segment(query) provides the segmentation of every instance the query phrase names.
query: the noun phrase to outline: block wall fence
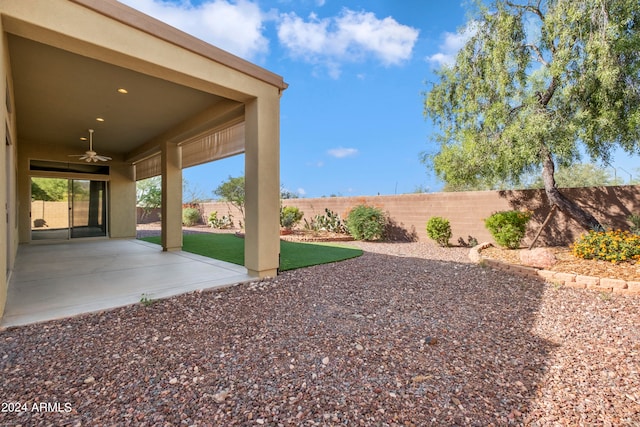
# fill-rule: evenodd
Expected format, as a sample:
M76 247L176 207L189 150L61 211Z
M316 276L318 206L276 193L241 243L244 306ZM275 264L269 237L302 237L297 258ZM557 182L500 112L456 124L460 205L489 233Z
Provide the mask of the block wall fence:
M426 234L426 223L431 216L440 216L449 220L452 228L451 244L456 245L459 237L467 241L470 235L480 242L494 240L484 226L484 219L497 211L517 209L533 211L532 219L529 223L527 235L523 243L528 244L534 237L550 210L544 190L506 190L501 191L449 192L374 196L283 199L282 206L295 206L304 212L304 217L309 221L316 215L323 215L326 208L337 213L344 219L352 207L362 204L378 207L388 215L391 221L390 236L392 240L406 240L431 241ZM627 217L633 213L640 214L640 185L596 187L561 189L563 193L594 215L602 224L612 228L629 229ZM538 243L549 246L570 244L585 231L576 222L560 211L556 211L540 236ZM236 225L242 216L234 207L225 202L212 202L199 205L205 220L215 210L219 216L232 214Z

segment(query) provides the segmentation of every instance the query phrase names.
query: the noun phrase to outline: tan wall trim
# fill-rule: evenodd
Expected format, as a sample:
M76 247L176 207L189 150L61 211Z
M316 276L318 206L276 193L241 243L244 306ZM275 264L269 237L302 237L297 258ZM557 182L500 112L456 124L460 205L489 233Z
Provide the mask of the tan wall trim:
M166 24L135 9L114 0L68 0L74 3L85 7L117 21L197 54L272 85L276 87L281 91L285 90L288 86L280 76L254 64Z

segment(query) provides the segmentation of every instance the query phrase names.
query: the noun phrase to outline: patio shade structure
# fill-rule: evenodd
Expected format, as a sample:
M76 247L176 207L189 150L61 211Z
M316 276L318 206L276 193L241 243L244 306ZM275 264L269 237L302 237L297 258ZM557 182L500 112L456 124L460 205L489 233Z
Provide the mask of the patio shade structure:
M0 202L6 211L6 221L0 221L0 262L6 273L0 279L0 316L4 308L9 280L19 244L32 244L32 229L36 216L31 210L31 178L48 177L106 183L87 187L100 193L101 206L89 200L89 210L100 221L107 238L133 238L136 233L136 180L162 175L162 245L164 252L181 249L182 168L244 153L245 159L246 207L246 238L245 265L250 275L258 277L277 275L279 248L279 147L280 97L287 86L282 77L193 37L114 0L0 0L0 54L3 83L0 87L5 100L0 108L4 123L0 128L6 143L0 154ZM88 142L80 140L88 134L88 129L94 129L93 142L100 154L113 159L87 170L75 156L88 150Z

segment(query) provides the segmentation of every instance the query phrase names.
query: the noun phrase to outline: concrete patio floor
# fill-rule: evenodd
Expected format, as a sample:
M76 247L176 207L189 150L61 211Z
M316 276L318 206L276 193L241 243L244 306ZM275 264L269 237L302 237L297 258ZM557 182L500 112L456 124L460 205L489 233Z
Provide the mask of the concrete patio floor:
M18 251L14 269L9 283L6 307L0 326L5 327L29 324L114 308L140 302L143 295L150 299L164 298L192 291L227 286L252 280L243 266L233 264L185 252L162 252L160 246L133 239L101 239L85 241L69 241L57 243L21 245Z

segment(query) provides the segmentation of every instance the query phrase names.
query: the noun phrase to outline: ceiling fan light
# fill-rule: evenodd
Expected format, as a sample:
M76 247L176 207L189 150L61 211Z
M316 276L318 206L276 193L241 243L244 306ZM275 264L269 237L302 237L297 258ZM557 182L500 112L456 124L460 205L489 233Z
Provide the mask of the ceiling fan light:
M96 151L93 150L93 137L94 129L88 129L89 133L89 149L84 154L80 155L68 155L71 157L79 157L79 160L83 160L88 163L93 162L97 163L99 161L105 161L112 160L112 157L98 155ZM87 138L80 138L84 140L87 140Z

